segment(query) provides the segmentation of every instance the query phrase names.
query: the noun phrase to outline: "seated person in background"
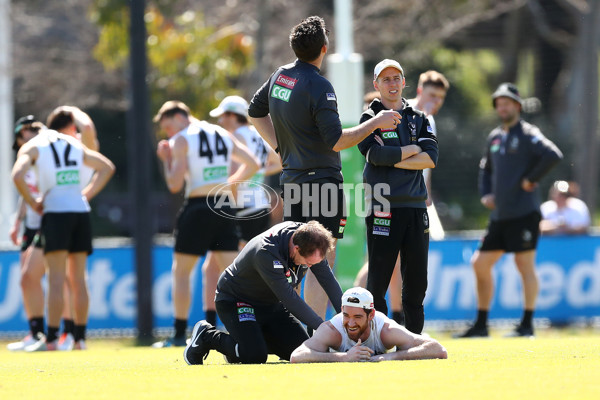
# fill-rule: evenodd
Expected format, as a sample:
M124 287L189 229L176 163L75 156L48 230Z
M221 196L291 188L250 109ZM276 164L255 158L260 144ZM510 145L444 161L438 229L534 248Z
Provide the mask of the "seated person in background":
M588 208L584 202L573 195L572 188L573 185L565 181L556 181L551 188L549 192L549 200L545 202L541 205L542 219L540 223L540 229L543 234L586 234L591 222L590 214Z
M308 339L293 352L290 359L291 363L322 362L343 362L430 359L438 358L447 359L447 353L444 347L434 339L410 332L393 320L389 319L382 313L374 309L372 294L364 288L356 287L347 290L342 297L342 311L330 320L321 324L312 337Z

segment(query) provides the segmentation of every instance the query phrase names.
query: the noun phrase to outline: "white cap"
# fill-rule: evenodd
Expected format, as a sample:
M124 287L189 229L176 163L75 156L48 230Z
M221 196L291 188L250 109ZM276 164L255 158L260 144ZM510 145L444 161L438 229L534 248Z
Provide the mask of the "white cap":
M243 98L239 96L226 96L221 102L218 107L209 112L210 117L218 117L227 112L231 112L246 117L248 116L247 112L249 106L247 101Z
M376 80L381 72L386 68L391 67L395 68L401 72L402 77L404 77L404 72L401 66L397 61L389 59L384 59L375 66L374 71L374 80Z
M365 309L373 309L374 307L372 294L367 290L361 287L355 287L349 289L345 291L342 297L342 306L346 306L357 307Z

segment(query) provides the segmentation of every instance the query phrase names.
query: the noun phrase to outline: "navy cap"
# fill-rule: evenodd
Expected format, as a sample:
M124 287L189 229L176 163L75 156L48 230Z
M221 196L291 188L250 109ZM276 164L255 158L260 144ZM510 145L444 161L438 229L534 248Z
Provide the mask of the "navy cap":
M20 118L15 122L14 132L15 136L12 148L16 151L20 148L17 142L17 138L19 137L21 129L26 125L28 125L39 121L32 115L28 115Z

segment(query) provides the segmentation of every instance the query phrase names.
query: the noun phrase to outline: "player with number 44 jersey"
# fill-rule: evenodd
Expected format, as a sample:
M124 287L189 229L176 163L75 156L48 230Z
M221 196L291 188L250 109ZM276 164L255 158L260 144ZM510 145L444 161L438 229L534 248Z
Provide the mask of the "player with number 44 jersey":
M227 199L227 191L218 189L231 183L231 191L235 193L235 182L248 179L259 170L259 162L251 152L221 127L194 118L185 104L179 101L167 101L160 109L154 119L170 139L158 142L157 155L163 164L165 180L170 191L175 194L185 188L185 201L178 214L174 231L175 245L172 270L173 278L172 292L174 308L174 336L156 343L152 347L185 346L187 322L191 299L190 292L190 276L200 256L212 251L221 271L231 263L237 254L239 240L234 220L230 216L234 214L228 208L230 203ZM231 160L240 164L239 168L230 176ZM204 281L204 291L215 291L217 287L209 288Z

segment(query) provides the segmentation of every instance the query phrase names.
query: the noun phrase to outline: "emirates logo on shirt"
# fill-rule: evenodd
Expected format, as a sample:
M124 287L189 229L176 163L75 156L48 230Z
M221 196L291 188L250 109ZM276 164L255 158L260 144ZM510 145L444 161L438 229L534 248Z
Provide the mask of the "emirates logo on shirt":
M289 89L293 89L298 80L284 75L279 75L277 78L275 83Z

